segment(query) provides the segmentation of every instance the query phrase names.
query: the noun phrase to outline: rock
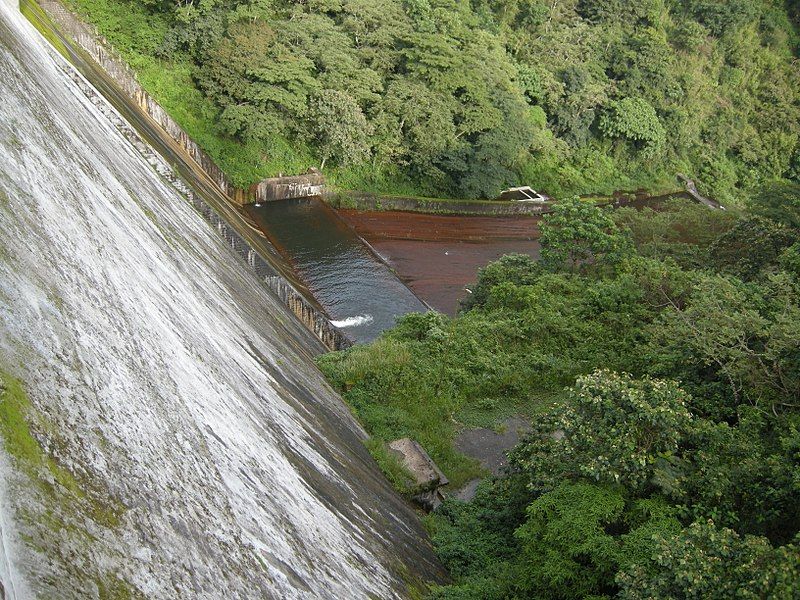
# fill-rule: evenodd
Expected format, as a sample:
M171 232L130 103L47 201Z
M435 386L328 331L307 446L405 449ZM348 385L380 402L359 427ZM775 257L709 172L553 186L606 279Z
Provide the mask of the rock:
M409 438L402 438L389 443L390 451L410 473L414 479L415 486L411 498L426 510L433 510L440 504L443 499L440 488L448 484L449 480L438 467L419 443Z

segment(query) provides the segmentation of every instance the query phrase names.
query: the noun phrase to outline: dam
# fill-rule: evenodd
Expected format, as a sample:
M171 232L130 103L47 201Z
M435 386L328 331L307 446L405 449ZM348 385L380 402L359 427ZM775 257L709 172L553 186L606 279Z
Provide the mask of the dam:
M373 250L331 210L326 210L318 199L296 198L297 192L319 193L323 180L317 171L304 176L267 179L246 189L237 188L215 163L141 86L129 68L91 27L81 21L56 0L20 0L24 12L91 84L90 96L99 92L154 151L166 159L173 171L169 175L178 186L187 181L192 188L183 190L193 204L309 329L330 349L342 349L356 342L370 342L382 331L392 326L399 315L428 309Z
M188 201L168 162L144 151L148 145L103 97L85 93L89 85L20 14L15 0L0 0L0 341L0 405L22 418L4 419L0 471L0 583L7 599L119 597L142 598L401 598L413 595L423 582L444 578L413 510L393 492L362 444L365 434L313 364L312 357L325 348Z

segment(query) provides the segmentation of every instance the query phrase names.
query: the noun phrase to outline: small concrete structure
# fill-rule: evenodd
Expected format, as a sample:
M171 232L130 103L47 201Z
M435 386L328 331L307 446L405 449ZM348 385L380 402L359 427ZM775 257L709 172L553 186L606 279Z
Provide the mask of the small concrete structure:
M325 177L316 169L312 168L302 175L276 177L265 179L251 187L248 194L249 199L248 203L254 203L267 202L287 199L320 196L324 194Z
M420 444L409 438L402 438L389 443L390 451L410 473L414 478L415 487L412 493L412 499L425 509L430 511L436 508L442 502L443 498L440 488L449 484L449 481Z
M720 204L716 201L702 196L697 189L695 182L683 173L677 173L676 176L679 181L683 182L688 193L697 201L711 208L725 210L725 207Z
M537 202L542 203L548 201L550 197L533 189L528 186L523 186L519 187L514 187L504 190L496 200L506 200L524 202Z

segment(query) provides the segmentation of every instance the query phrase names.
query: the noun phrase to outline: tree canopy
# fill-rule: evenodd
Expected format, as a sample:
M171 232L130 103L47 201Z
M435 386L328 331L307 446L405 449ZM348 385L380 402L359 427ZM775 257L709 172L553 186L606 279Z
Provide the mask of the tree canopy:
M532 598L796 598L800 583L800 317L800 280L796 266L800 229L794 223L791 205L773 204L770 198L791 196L793 187L774 186L767 197L747 198L754 211L718 211L670 200L656 211L625 208L612 213L578 200L565 202L564 211L580 211L577 222L560 220L558 213L542 222L542 245L556 252L552 261L511 254L483 269L461 313L453 320L434 313L407 316L373 345L320 357L320 366L360 418L378 446L401 435L418 438L456 487L475 476L475 467L452 444L459 429L472 426L501 427L510 413L526 418L531 428L510 454L506 472L483 482L472 502L447 499L428 521L436 550L455 581L432 592L432 598L452 600ZM608 261L595 245L575 263L565 251L594 240L625 239L627 250ZM760 231L749 255L744 240L753 231Z
M491 198L507 185L528 184L557 196L624 189L673 187L676 172L689 172L706 191L727 203L736 201L744 191L777 179L800 178L800 70L797 57L796 7L768 0L690 0L633 2L624 0L331 0L253 0L181 2L113 0L74 0L143 74L144 83L240 183L251 183L254 178L324 162L332 177L347 186L381 191Z

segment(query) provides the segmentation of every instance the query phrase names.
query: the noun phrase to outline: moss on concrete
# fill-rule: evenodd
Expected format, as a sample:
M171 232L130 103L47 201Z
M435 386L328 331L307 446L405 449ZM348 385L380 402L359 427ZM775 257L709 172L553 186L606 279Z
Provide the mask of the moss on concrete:
M125 509L121 504L109 498L100 499L97 487L79 479L46 453L32 433L32 426L42 430L53 430L34 409L20 381L0 370L0 432L6 452L13 458L16 468L26 475L50 500L62 505L74 505L100 525L111 528L118 526Z
M21 525L20 538L30 549L60 564L66 569L64 585L76 585L95 590L100 599L123 600L143 597L141 593L117 574L107 572L93 562L91 549L98 541L95 534L102 529L115 529L119 527L126 508L106 493L100 482L87 481L85 477L77 476L51 456L36 437L44 433L52 447L59 447L58 432L33 406L21 381L0 369L0 437L15 470L23 476L24 486L29 486L32 501L15 502L15 517ZM70 556L63 556L62 544L68 539L72 541L66 545ZM86 549L75 553L74 548Z
M35 2L28 0L20 0L20 11L55 49L68 60L70 60L70 53L64 41L54 33L55 29L50 19L39 5Z

